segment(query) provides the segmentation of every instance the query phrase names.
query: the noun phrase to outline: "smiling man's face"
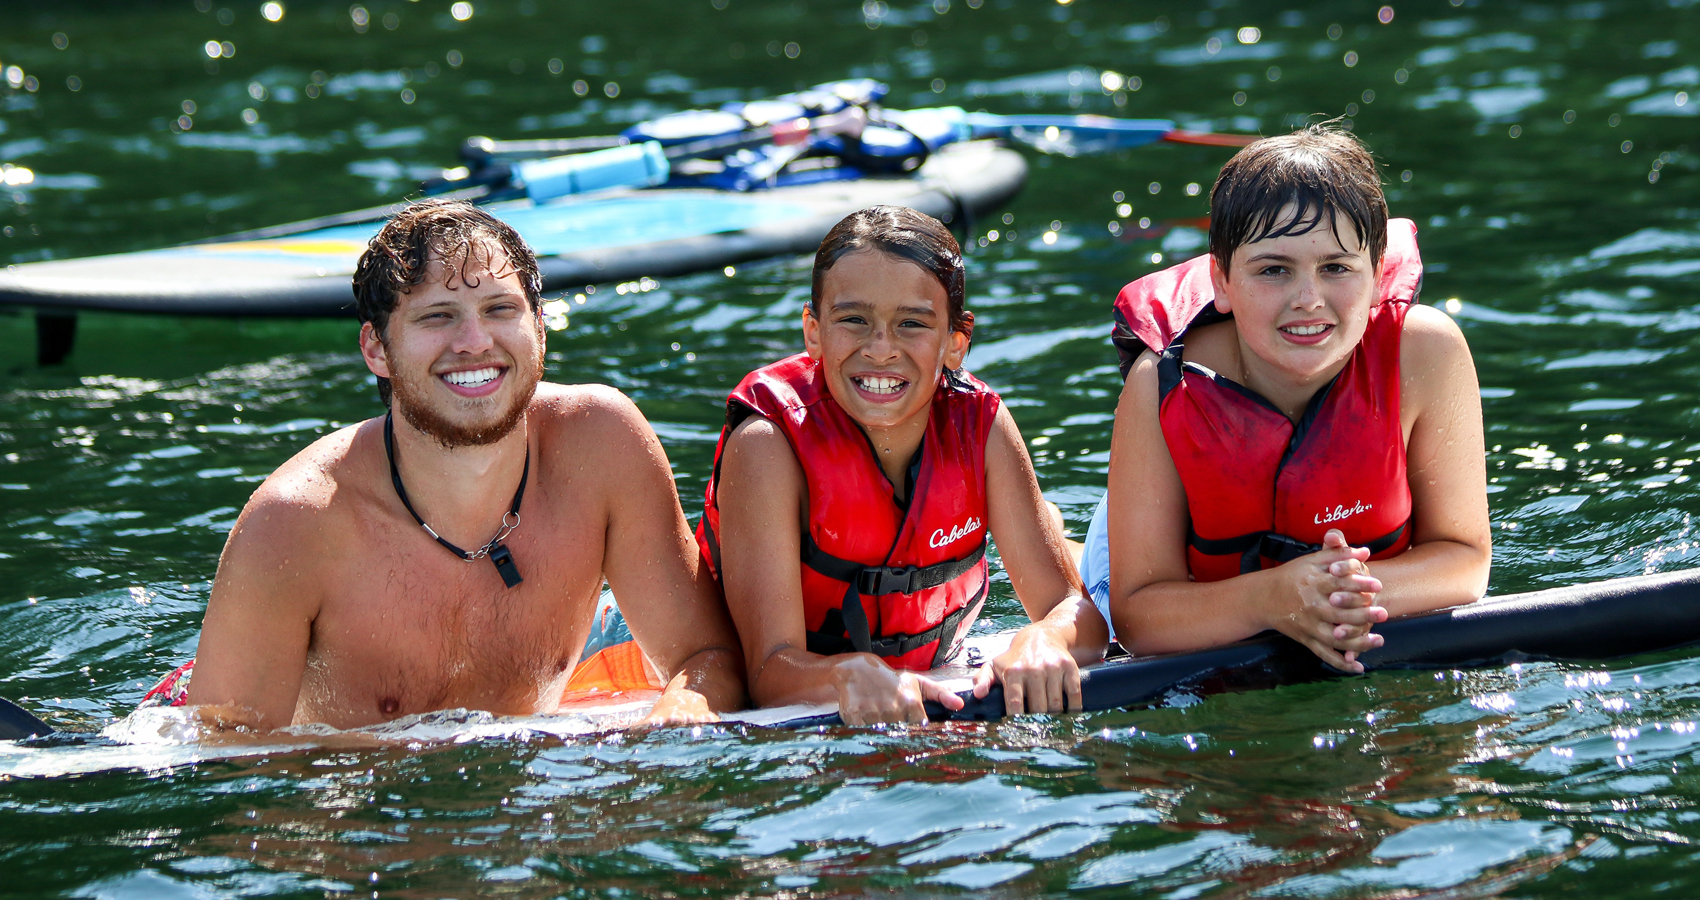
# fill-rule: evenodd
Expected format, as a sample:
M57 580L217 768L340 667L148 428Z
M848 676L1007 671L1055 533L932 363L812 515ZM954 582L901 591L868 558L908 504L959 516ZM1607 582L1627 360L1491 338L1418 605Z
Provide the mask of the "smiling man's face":
M448 447L489 444L501 439L519 424L541 378L544 355L544 334L541 320L526 298L522 280L499 247L488 241L474 243L465 259L446 263L433 257L426 278L410 291L399 295L383 336L368 322L361 330L362 351L370 370L392 380L392 407L412 425Z

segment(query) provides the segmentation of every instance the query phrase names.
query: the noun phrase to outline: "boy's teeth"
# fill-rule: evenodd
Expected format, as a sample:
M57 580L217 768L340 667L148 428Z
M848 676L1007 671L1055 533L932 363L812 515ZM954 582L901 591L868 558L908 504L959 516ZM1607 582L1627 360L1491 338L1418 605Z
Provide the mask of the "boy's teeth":
M1326 330L1329 326L1325 324L1317 324L1308 326L1292 326L1282 329L1290 333L1303 336L1319 334Z
M480 386L494 380L499 374L500 369L493 367L487 367L482 369L447 373L441 377L450 383L459 386Z
M901 389L907 382L897 378L870 376L857 376L854 381L865 390L874 393L894 393Z

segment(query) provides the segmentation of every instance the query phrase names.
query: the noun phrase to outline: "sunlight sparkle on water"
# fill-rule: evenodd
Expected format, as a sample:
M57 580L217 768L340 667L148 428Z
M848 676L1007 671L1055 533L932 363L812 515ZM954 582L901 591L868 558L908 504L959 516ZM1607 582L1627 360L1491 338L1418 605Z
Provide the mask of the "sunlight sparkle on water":
M8 373L0 436L0 659L11 660L4 694L56 725L125 739L80 746L0 746L0 852L57 893L96 896L305 895L354 887L460 896L487 884L526 895L699 892L706 877L723 893L1092 892L1130 896L1560 896L1694 895L1700 661L1682 651L1620 661L1373 674L1271 691L1190 696L1173 706L925 728L778 730L716 726L613 735L581 717L428 716L373 735L302 732L256 753L196 743L181 710L130 715L146 686L193 654L219 553L248 495L299 449L382 412L347 320L223 320L84 313L67 363L35 366L35 317L0 315ZM1495 544L1490 593L1503 594L1697 565L1688 516L1700 495L1700 392L1685 367L1700 349L1693 294L1700 162L1692 151L1700 4L1568 2L1542 10L1462 0L1406 10L1199 6L1160 15L1126 4L873 1L799 17L766 0L631 0L578 22L549 0L349 0L325 12L290 1L194 0L103 16L58 3L52 23L25 23L0 72L0 269L200 240L402 199L421 175L463 165L454 150L476 133L500 140L611 135L664 111L709 108L865 73L892 87L887 106L1169 119L1186 131L1277 136L1317 113L1347 114L1384 169L1390 214L1420 223L1425 303L1452 315L1481 379ZM953 223L966 247L967 305L978 317L967 370L996 388L1030 448L1039 486L1078 538L1103 493L1121 380L1108 303L1128 283L1199 251L1210 185L1234 148L1164 144L1091 155L1081 129L1060 128L1076 157L1027 152L1027 187L1006 206ZM802 254L650 280L552 285L543 307L548 330L547 379L620 389L657 425L689 521L699 517L729 388L753 368L801 349L796 313L808 297L810 257ZM996 562L983 628L1021 621L1023 610Z

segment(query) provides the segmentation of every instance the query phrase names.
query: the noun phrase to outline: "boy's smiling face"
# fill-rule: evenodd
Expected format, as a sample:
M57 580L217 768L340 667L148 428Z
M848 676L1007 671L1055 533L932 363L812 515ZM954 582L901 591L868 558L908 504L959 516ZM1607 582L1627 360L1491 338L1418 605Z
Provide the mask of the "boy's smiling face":
M1365 332L1380 275L1351 220L1339 214L1332 229L1325 210L1319 222L1308 232L1268 238L1240 246L1233 251L1230 273L1224 275L1213 261L1211 266L1219 310L1233 313L1241 342L1261 363L1286 380L1302 384L1330 375L1350 356ZM1284 224L1295 212L1291 204L1280 212L1277 223Z
M860 250L844 256L825 275L819 316L805 308L804 331L806 352L823 365L829 389L840 406L866 429L886 429L924 422L942 369L960 367L968 346L968 336L950 326L948 293L936 277L917 264L874 250Z

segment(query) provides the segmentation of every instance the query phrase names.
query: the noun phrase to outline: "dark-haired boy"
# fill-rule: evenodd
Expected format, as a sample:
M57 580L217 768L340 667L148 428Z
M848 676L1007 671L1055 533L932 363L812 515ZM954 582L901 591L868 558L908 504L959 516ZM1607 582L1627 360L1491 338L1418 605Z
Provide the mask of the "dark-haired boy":
M1082 709L1081 666L1101 659L1107 642L1105 622L1083 594L1054 510L1044 500L1019 430L998 395L962 369L972 336L973 314L965 309L965 270L957 241L939 220L905 207L875 206L845 216L825 237L816 253L809 303L802 310L803 353L764 366L744 377L731 395L698 535L705 552L718 570L745 648L752 697L762 705L837 702L840 717L849 724L927 721L926 700L959 710L964 703L946 684L923 675L956 659L991 589L986 540L993 538L1014 592L1031 619L976 675L974 693L985 698L994 682L1001 684L1008 714Z
M1139 654L1188 650L1231 642L1271 628L1286 633L1338 669L1362 671L1356 655L1382 644L1372 627L1394 616L1472 602L1485 592L1491 556L1480 401L1471 355L1460 331L1443 312L1414 305L1422 271L1409 221L1389 222L1375 161L1357 138L1322 125L1250 145L1225 166L1211 194L1210 256L1136 281L1116 300L1126 379L1115 422L1108 493L1089 532L1083 568L1087 584L1124 646Z
M739 647L714 582L701 567L661 445L634 404L612 388L541 384L545 346L535 257L511 228L468 204L428 200L405 209L374 237L354 276L362 355L379 382L389 413L321 438L278 469L250 498L225 546L209 602L189 698L209 722L263 729L313 722L347 729L437 709L466 707L504 714L553 713L583 648L604 577L618 595L632 632L650 661L672 679L651 716L654 722L704 721L744 703Z

